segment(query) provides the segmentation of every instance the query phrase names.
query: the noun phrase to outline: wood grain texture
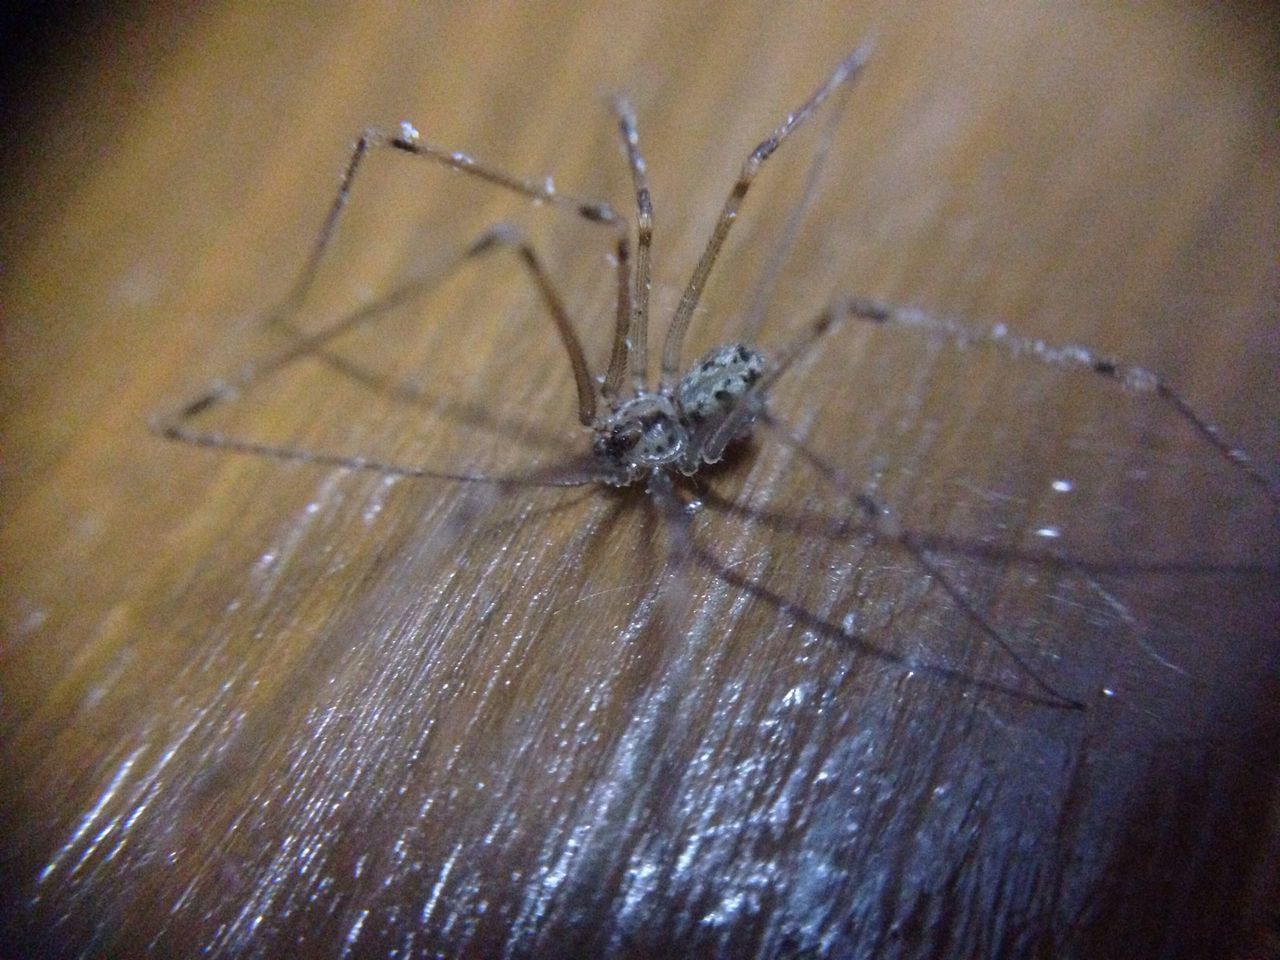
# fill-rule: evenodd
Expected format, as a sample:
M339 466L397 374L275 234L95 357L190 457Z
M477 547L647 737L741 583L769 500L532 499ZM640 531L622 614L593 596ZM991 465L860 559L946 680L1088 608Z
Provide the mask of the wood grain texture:
M874 34L875 55L849 100L813 212L794 241L761 341L776 348L835 293L855 292L1056 343L1075 342L1155 368L1275 475L1279 444L1280 98L1275 25L1233 5L981 4L224 5L101 22L59 61L10 170L4 262L3 681L5 956L1240 957L1276 948L1277 508L1165 407L1094 377L910 334L845 329L779 387L772 407L822 456L896 508L904 528L1052 686L1087 703L1084 712L1054 708L898 544L873 542L848 502L785 447L762 435L710 480L692 524L699 562L673 564L670 523L638 492L493 489L308 466L166 443L146 422L290 341L261 320L300 269L357 130L409 118L431 140L629 211L631 194L606 97L623 90L635 101L655 195L655 334L658 338L746 152L858 42ZM496 473L548 463L581 446L568 363L517 266L498 258L464 270L216 412L218 428L299 447ZM374 157L300 323L313 330L438 272L490 223L518 222L537 242L601 371L611 328L607 232L411 159ZM752 194L694 325L690 355L734 334L802 182L818 128L780 150Z

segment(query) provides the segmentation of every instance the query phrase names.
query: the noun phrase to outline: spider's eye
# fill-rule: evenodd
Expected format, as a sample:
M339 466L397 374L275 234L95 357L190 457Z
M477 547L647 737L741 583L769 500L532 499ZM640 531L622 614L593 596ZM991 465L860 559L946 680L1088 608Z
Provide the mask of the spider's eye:
M611 458L617 459L622 457L634 448L641 438L642 432L635 423L626 423L618 425L599 435L595 444L597 452Z

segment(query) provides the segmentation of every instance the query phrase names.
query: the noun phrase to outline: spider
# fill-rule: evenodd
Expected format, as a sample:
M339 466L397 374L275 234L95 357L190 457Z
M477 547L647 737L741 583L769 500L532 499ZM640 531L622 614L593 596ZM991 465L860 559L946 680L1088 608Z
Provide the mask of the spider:
M296 281L271 318L279 321L297 311L314 282L364 160L373 150L394 150L482 180L535 202L545 204L612 232L617 279L611 357L603 377L594 379L569 313L530 241L508 224L491 228L469 247L453 266L501 249L514 253L529 275L569 360L576 390L578 420L591 434L588 450L572 462L517 476L498 477L447 472L371 459L275 446L200 428L194 422L213 407L233 399L265 375L315 351L378 313L378 306L362 309L317 334L296 333L296 343L280 354L245 367L231 380L217 382L175 412L152 423L165 438L199 446L385 474L505 485L578 486L642 487L672 517L678 541L689 547L689 512L676 492L676 484L721 461L729 447L762 426L799 454L869 524L874 536L899 542L924 572L939 584L970 620L1011 658L1050 704L1075 709L1084 706L1043 680L929 555L921 542L903 531L889 508L812 451L767 408L768 393L783 375L847 322L913 329L959 343L981 343L1052 366L1083 369L1127 390L1153 395L1191 426L1218 454L1280 504L1280 487L1165 381L1145 368L1099 355L1082 346L1057 346L1013 336L1001 325L981 330L911 309L857 297L836 297L771 359L753 345L751 335L713 348L687 368L683 367L684 341L704 288L757 174L783 143L832 100L839 100L783 235L789 235L810 199L845 99L868 60L870 45L865 43L846 55L815 91L749 153L725 201L667 329L656 382L650 380L647 348L653 209L633 108L624 97L613 104L635 194L635 243L628 220L609 205L558 191L549 180L527 180L426 141L408 121L394 129L366 128L357 139L324 222ZM756 315L744 323L749 335L760 323Z

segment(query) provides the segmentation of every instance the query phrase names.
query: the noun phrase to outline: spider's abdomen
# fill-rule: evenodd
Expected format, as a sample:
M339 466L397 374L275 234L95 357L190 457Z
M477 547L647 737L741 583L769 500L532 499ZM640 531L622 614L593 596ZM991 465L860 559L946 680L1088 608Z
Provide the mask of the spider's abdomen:
M731 343L714 348L696 363L677 385L675 399L684 421L695 428L710 421L720 421L736 408L739 400L761 377L764 367L764 358L759 352L743 344Z
M703 464L715 463L720 460L728 443L749 434L764 399L753 388L763 375L765 364L763 355L751 347L738 343L729 343L715 348L702 357L676 385L675 400L689 437L687 452L680 465L681 472L692 474ZM721 431L721 425L744 403L751 403L752 411L740 413L737 421L729 431Z

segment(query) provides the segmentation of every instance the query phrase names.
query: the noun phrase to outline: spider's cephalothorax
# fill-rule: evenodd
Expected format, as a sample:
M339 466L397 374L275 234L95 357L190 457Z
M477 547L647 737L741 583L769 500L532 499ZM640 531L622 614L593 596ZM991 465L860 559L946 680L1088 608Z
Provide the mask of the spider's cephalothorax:
M692 476L702 465L719 461L728 442L747 436L764 400L751 390L763 375L765 360L761 353L743 344L733 343L716 347L699 360L673 388L656 391L643 390L621 403L596 425L593 451L604 467L609 483L620 486L631 484L656 470L673 469Z

